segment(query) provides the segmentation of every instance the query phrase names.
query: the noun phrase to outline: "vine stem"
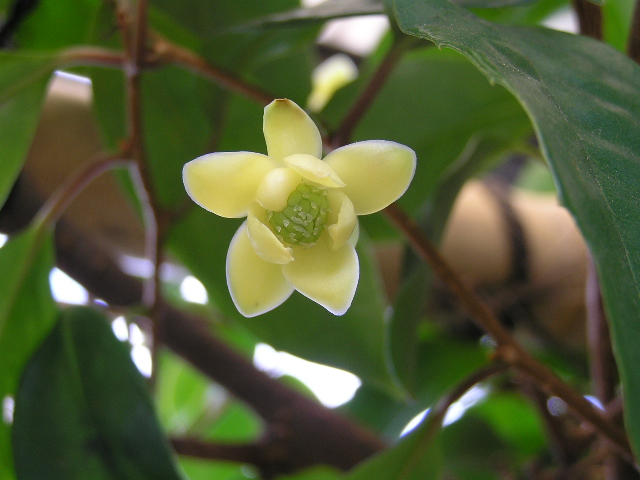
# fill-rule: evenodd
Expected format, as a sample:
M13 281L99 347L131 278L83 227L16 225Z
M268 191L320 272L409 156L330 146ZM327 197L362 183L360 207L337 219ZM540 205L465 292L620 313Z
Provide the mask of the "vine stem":
M125 56L122 52L100 47L81 46L83 47L74 47L63 50L58 58L61 64L68 66L90 66L88 65L118 68L122 68L125 62Z
M148 4L147 0L138 0L133 15L126 5L121 4L117 13L121 35L125 46L124 72L126 77L127 103L128 137L126 146L135 164L135 168L131 170L131 175L138 192L138 196L142 204L145 227L145 255L154 265L153 273L145 283L142 302L153 313L156 306L160 285L159 278L160 252L159 239L161 235L158 228L161 212L147 160L144 137L141 82L141 74L146 66L147 42L147 18ZM155 330L155 320L156 316L152 315Z
M500 322L493 312L460 277L448 264L416 223L395 203L384 209L385 214L405 235L418 255L431 266L436 276L456 295L478 326L489 334L496 343L495 356L533 379L538 387L548 394L561 398L578 415L589 423L615 446L622 456L631 463L635 463L628 441L624 433L599 413L591 403L523 349L512 335Z
M219 68L212 65L204 59L191 51L181 47L159 36L155 36L153 46L153 53L150 61L154 63L179 65L195 73L211 80L220 86L251 99L263 105L269 104L275 97L271 94L232 75Z

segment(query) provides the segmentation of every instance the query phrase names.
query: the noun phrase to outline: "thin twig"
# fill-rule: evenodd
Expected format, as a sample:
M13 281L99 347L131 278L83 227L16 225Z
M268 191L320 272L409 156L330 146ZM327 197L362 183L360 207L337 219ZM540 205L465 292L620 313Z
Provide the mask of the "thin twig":
M135 163L136 168L132 170L132 177L138 188L138 196L143 206L143 210L145 226L145 256L154 264L154 274L146 281L143 299L143 304L151 310L155 307L159 287L159 266L158 262L160 249L158 243L158 217L162 213L158 203L153 180L147 160L144 138L144 122L142 108L141 74L146 62L147 4L146 0L139 0L133 23L127 11L120 11L120 28L125 48L125 69L127 93L128 135L127 146Z
M86 66L90 65L97 66L117 68L122 68L125 62L125 55L121 52L109 49L97 47L82 46L84 47L73 47L63 50L58 57L60 63L65 66Z
M127 161L119 154L109 154L103 153L96 156L94 160L85 165L80 169L63 185L57 189L39 211L35 221L43 224L50 225L56 222L66 210L69 205L86 186L103 173L118 166L125 165Z
M455 386L453 390L441 397L429 411L419 432L420 438L418 444L413 450L409 457L404 463L403 467L396 476L396 478L409 478L411 471L424 455L425 450L431 445L439 431L441 430L444 419L451 405L461 398L469 389L492 376L505 370L508 366L500 361L496 361L474 372Z
M373 102L386 81L393 71L395 67L409 47L415 42L415 38L407 36L402 36L399 40L395 40L379 66L372 76L367 85L344 118L335 135L330 139L329 143L333 149L344 145L349 142L353 132Z
M384 210L387 216L405 235L418 255L431 266L436 276L456 295L477 325L488 333L497 344L496 355L512 366L531 377L542 390L551 395L555 395L564 400L575 413L588 422L605 437L613 443L626 460L633 462L633 456L625 434L598 412L590 402L559 378L548 368L539 362L524 350L491 310L448 264L415 222L395 203Z
M220 86L251 99L263 105L267 105L274 99L273 95L263 90L259 87L252 85L237 77L214 66L209 63L203 58L190 51L175 44L163 38L156 36L152 47L153 51L152 57L148 61L158 64L173 64L180 65L195 73L211 80Z
M196 458L227 461L246 464L251 464L257 466L261 466L261 445L256 443L240 444L225 444L209 442L194 438L174 438L170 439L172 445L177 454Z

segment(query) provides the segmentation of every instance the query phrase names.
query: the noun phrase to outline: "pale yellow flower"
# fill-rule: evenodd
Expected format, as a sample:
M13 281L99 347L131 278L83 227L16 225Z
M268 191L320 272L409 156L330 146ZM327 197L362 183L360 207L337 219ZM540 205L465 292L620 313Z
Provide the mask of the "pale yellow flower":
M322 146L320 134L315 124L299 106L287 99L278 99L265 107L263 129L269 155L247 152L220 152L204 155L186 164L183 170L184 187L195 203L220 216L230 218L247 217L232 239L227 256L226 268L228 286L235 305L244 316L251 317L270 311L281 304L296 290L336 315L343 315L350 306L358 283L359 264L355 246L358 229L357 215L368 214L381 210L399 198L407 189L415 171L416 155L410 148L390 141L376 140L359 142L336 149L321 160Z

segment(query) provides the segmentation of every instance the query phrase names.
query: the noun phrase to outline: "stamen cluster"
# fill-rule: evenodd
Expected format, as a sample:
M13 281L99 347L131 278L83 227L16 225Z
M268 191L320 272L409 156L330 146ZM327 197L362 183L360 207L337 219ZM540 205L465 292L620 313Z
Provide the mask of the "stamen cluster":
M307 184L303 182L289 195L285 209L279 212L268 211L268 220L276 236L284 243L305 248L313 247L326 227L326 222L329 209L329 203L326 191Z

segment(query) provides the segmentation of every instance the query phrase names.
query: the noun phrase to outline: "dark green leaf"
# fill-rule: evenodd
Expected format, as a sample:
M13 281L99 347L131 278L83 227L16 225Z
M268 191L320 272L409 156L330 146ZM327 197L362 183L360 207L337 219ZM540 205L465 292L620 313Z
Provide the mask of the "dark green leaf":
M418 332L419 324L425 317L427 302L427 292L432 276L426 268L419 266L415 270L403 284L394 302L393 312L388 324L388 337L390 361L398 378L406 390L414 396L416 396L418 368L418 347L419 343Z
M52 1L40 0L36 6L20 27L16 36L16 42L21 48L44 51L86 43L93 35L98 13L102 5L101 0L60 0Z
M462 418L452 424L445 427L440 436L444 461L445 479L448 475L460 480L494 480L500 477L500 473L508 468L513 452L503 440L497 436L489 424L473 415L465 414Z
M245 31L262 28L271 28L275 26L294 25L309 23L321 23L331 19L362 15L379 14L385 13L382 0L328 0L312 7L304 8L299 8L266 16L233 28L234 31Z
M476 13L483 18L501 23L527 25L535 25L548 18L555 13L565 8L570 8L568 0L537 0L512 6L506 6L498 8L482 9L475 10Z
M600 277L604 299L612 326L613 340L622 379L629 433L637 453L640 446L640 410L634 407L640 403L640 360L638 319L640 315L640 234L637 221L640 216L640 199L637 186L640 171L640 67L620 53L603 44L581 36L575 36L545 29L503 26L480 20L472 14L444 0L425 2L396 0L399 24L408 33L457 50L469 57L491 81L504 84L526 108L537 129L539 142L553 172L562 202L573 213L591 249Z
M512 6L518 6L525 5L537 0L455 0L455 3L461 6L468 8L496 8Z
M148 163L154 180L158 199L165 205L178 205L187 198L182 181L182 168L185 163L205 153L213 130L206 109L209 102L208 95L211 90L208 83L186 71L175 68L167 68L144 75L142 81L144 121Z
M541 421L540 414L533 409L531 403L520 395L513 393L502 392L493 394L487 400L472 407L465 415L474 415L486 421L500 438L514 446L517 453L525 457L530 457L543 451L545 447L545 431Z
M21 169L37 126L41 107L44 97L48 78L56 67L56 55L26 54L0 51L0 151L2 156L0 160L0 205L2 205Z
M94 310L84 307L77 307L64 312L56 326L25 368L17 394L13 430L13 438L16 472L21 479L130 479L181 479L173 463L168 444L157 423L153 406L146 385L131 360L128 348L114 337L106 318Z
M442 460L439 443L437 437L440 425L430 421L429 415L420 426L399 440L397 444L360 464L344 476L342 480L368 480L372 479L397 480L427 480L440 478L440 472Z
M7 396L14 397L21 373L27 361L52 326L56 315L56 309L49 287L49 275L53 265L53 251L51 234L37 228L30 228L23 233L12 238L0 249L0 328L0 401ZM0 421L0 478L11 478L13 469L11 455L10 426Z

